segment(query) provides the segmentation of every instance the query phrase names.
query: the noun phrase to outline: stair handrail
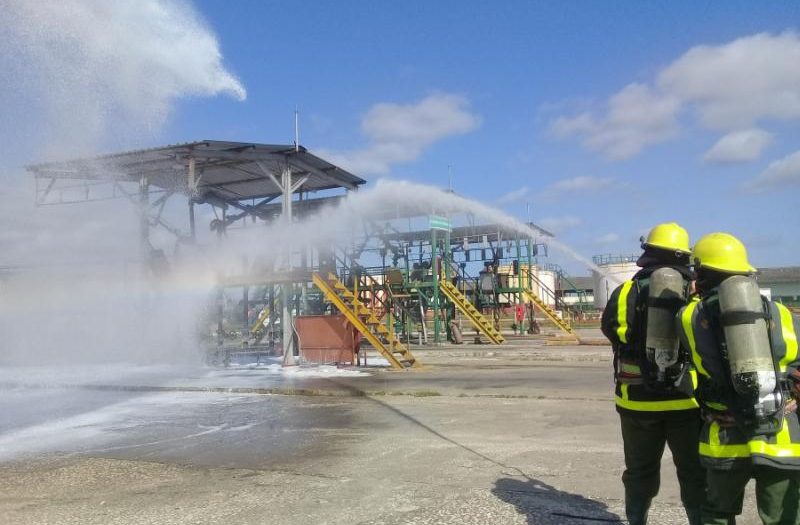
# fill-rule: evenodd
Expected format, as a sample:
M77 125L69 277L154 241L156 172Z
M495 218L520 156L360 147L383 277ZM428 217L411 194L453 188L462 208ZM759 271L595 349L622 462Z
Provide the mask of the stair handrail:
M585 300L588 295L586 292L586 289L578 288L576 284L568 278L568 276L562 271L558 275L560 279L562 279L575 290L578 294L578 301L580 305L588 304L588 301Z
M392 303L406 313L406 315L413 318L412 313L409 309L400 302L394 300L394 295L390 287L385 283L378 282L372 275L367 272L360 274L365 277L365 281L369 281L374 286L387 292L388 298L382 298L378 297L378 300L384 308L384 312L388 312L390 310L388 302L391 298ZM351 266L347 264L346 260L335 253L334 256L335 260L339 262L345 270L352 273Z
M579 289L575 283L571 281L563 268L559 265L555 263L546 263L539 266L548 270L555 272L558 278L565 281L578 293L579 305L588 304L585 300L587 294L585 289ZM564 302L564 307L569 308L574 305L568 305Z
M260 342L273 326L277 319L276 310L279 304L280 298L280 294L275 294L271 303L265 301L265 308L268 310L265 318L262 318L260 314L255 324L251 328L249 332L254 339L255 343ZM265 321L267 324L263 325ZM265 296L267 295L265 291Z
M546 296L552 299L556 309L559 309L570 315L572 314L568 305L558 295L528 269L523 269L523 273L527 272L530 277L538 286L540 290L544 291ZM533 293L537 293L533 290L529 290Z
M439 281L439 287L447 298L460 310L459 301L463 300L464 304L473 308L478 317L473 320L473 315L466 310L462 310L473 325L481 331L495 344L501 344L505 339L500 331L496 329L488 319L476 308L472 304L466 296L460 292L456 286L446 280ZM486 321L487 327L481 326L480 320L482 318Z
M405 369L402 363L394 356L394 352L385 346L378 335L374 333L360 317L357 311L358 302L354 299L355 310L349 307L335 291L331 286L320 274L316 272L312 274L312 279L315 284L334 305L348 320L375 348L383 357L387 359L394 368L399 369ZM411 366L419 366L416 360L407 348L403 352L412 358L409 362Z

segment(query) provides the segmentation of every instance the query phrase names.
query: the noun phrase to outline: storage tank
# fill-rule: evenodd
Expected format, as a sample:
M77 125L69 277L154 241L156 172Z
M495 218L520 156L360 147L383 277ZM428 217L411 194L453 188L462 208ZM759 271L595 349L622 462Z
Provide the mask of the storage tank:
M535 292L538 292L538 296L549 306L555 306L555 299L554 294L556 287L556 275L554 271L538 269L537 276L541 284ZM536 283L533 288L537 288Z
M555 298L553 294L555 290L557 277L555 272L550 270L546 270L534 264L531 268L532 282L531 291L540 298L543 302L549 306L555 306ZM526 267L524 271L528 271Z
M605 308L609 297L618 286L623 282L630 279L640 268L636 265L637 255L626 256L622 255L616 256L604 255L593 257L593 262L599 267L601 271L593 270L594 296L594 306L599 309Z

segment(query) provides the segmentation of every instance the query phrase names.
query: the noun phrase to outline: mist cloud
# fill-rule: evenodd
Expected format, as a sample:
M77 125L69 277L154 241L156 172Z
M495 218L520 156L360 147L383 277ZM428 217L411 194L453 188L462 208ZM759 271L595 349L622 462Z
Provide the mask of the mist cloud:
M179 97L227 95L243 101L247 93L239 80L225 68L217 39L190 4L176 0L60 0L56 2L42 1L3 2L3 15L0 19L0 46L4 50L0 62L6 71L1 86L25 106L25 114L39 119L42 125L34 139L47 147L46 156L60 156L92 151L108 135L120 137L130 133L150 135L157 133L172 111L175 102Z

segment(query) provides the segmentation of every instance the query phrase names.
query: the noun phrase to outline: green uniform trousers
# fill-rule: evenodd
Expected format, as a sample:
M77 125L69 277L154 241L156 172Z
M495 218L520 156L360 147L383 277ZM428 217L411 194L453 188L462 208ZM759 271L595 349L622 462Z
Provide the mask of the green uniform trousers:
M755 479L758 513L765 525L800 525L800 471L779 469L765 466L746 466L729 470L707 470L707 501L703 507L702 518L702 525L735 525L735 517L742 512L745 487L750 479Z
M700 511L705 495L705 471L699 462L698 447L701 422L698 409L685 411L644 413L631 415L620 411L626 468L622 476L625 492L626 513L630 525L645 525L652 500L658 493L660 486L660 467L665 445L669 445L677 471L681 498L691 525L699 524Z

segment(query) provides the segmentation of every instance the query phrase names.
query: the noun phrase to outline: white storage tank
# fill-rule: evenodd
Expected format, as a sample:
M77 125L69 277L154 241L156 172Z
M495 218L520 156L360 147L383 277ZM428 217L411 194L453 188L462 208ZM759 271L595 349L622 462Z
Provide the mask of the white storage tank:
M555 306L555 298L553 294L555 290L557 277L554 271L543 269L534 264L531 268L532 281L531 292L539 297L543 302L549 306Z
M557 274L553 271L543 269L536 265L532 265L530 271L532 278L531 292L542 300L549 306L555 306L555 298L553 294L555 290L557 279ZM516 274L513 274L512 265L506 265L499 268L499 273L504 274L508 274L508 287L519 287L519 280ZM522 265L523 279L523 285L527 287L527 275L528 269L527 265ZM501 295L501 301L513 302L511 295Z
M605 308L609 297L618 286L625 281L630 279L640 268L636 264L637 256L613 256L605 255L603 256L596 256L592 259L602 272L593 269L594 297L594 306L599 309Z
M556 288L556 275L554 271L538 269L537 276L541 284L536 291L537 286L534 282L534 292L538 292L538 296L549 306L555 306L555 299L553 295Z

